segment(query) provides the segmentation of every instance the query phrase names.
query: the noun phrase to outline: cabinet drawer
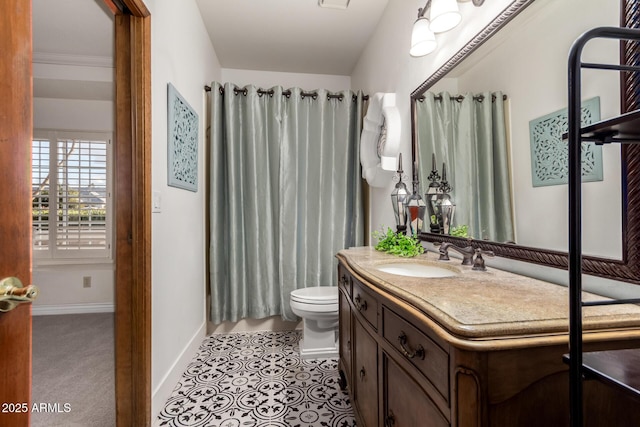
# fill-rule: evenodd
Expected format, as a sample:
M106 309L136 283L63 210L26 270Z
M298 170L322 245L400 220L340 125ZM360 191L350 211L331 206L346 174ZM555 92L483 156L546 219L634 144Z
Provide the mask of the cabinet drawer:
M384 411L384 425L396 427L449 427L449 422L429 398L426 392L419 387L413 379L390 358L384 353L384 384L386 400Z
M356 280L352 280L352 284L353 288L352 299L357 311L364 317L373 328L377 330L378 304L377 299L369 292L366 289L363 285Z
M449 402L449 368L448 353L407 321L384 306L383 313L383 338L400 352L408 361L416 367L439 392L445 400Z

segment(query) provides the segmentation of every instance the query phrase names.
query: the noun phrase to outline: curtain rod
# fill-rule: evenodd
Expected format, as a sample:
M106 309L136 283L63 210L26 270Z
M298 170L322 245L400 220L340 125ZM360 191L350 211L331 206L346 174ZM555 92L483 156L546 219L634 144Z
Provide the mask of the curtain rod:
M450 99L460 102L465 99L465 95L460 95L456 96L451 96ZM483 95L476 95L478 96L473 96L473 100L475 100L481 102L485 99ZM436 95L438 96L434 96L434 100L438 101L442 101L443 98L442 95ZM417 99L422 103L425 99L424 95ZM503 102L507 100L507 95L503 94L502 98ZM492 94L492 102L495 102L496 98L496 96Z
M306 92L302 91L301 95L303 99L308 96L313 98L315 100L318 96L318 92ZM266 94L273 97L274 91L272 90L265 90L259 88L257 91L260 96ZM327 99L337 99L342 100L344 95L340 94L327 94ZM242 93L245 96L247 92L246 88L242 88L234 87L234 94ZM290 90L285 90L282 94L288 98L292 95ZM211 91L211 86L205 85L203 89L207 92ZM363 100L369 100L369 95L363 95ZM221 94L224 94L224 88L221 86L219 90ZM356 97L354 94L354 99Z

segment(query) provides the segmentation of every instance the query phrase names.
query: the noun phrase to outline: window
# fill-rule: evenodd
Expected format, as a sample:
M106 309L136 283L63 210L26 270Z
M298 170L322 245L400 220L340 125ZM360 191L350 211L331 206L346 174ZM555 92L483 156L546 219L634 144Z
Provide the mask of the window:
M34 258L69 259L100 258L111 259L111 225L112 221L111 184L111 135L107 133L88 133L51 131L41 132L35 131L32 146L32 198Z

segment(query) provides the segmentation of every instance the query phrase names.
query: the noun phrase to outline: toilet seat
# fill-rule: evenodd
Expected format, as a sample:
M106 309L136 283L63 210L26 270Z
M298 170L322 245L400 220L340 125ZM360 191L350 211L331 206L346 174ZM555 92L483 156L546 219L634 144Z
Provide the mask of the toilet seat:
M324 286L320 287L313 287L298 289L291 292L291 301L308 304L322 305L327 304L337 304L338 300L338 288L334 286Z

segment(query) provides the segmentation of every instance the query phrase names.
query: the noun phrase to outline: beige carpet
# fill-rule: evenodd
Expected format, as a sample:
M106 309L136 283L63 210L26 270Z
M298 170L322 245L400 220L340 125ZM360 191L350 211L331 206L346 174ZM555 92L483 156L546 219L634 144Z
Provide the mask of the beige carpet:
M115 427L114 333L113 329L114 317L113 313L41 316L33 316L33 373L32 400L43 412L32 412L32 427Z

